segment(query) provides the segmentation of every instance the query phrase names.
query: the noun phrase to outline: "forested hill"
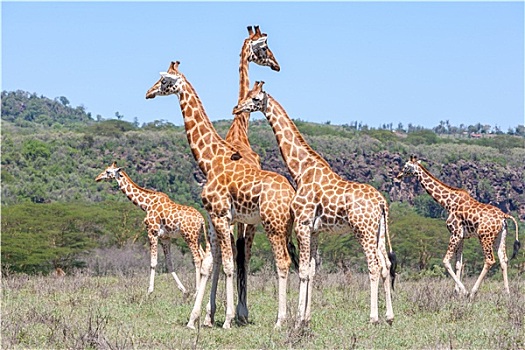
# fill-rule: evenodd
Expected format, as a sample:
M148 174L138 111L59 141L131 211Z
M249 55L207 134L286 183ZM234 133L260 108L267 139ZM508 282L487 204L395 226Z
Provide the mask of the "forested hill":
M128 122L117 112L114 118L93 117L82 107L71 107L66 97L51 99L22 91L3 92L2 98L1 199L2 203L1 242L3 272L48 273L58 267L67 270L82 268L96 274L110 273L100 269L99 261L112 261L111 250L102 257L90 260L95 249L118 249L128 245L148 247L143 222L145 213L132 204L118 189L116 183L95 183L94 178L115 160L139 186L163 191L176 202L202 209L200 194L205 178L197 167L189 148L183 127L162 119L142 125ZM444 222L446 214L415 180L393 181L411 154L417 154L432 172L445 183L466 189L480 201L493 204L525 221L525 128L521 125L506 133L486 125L452 126L445 121L431 130L410 124L406 127L387 124L375 128L355 122L342 125L318 124L294 120L308 143L329 162L335 171L346 179L370 184L379 189L390 201L390 230L393 244L399 257L399 270L442 275L441 260L448 244L449 235ZM325 269L337 269L343 267L366 271L367 267L358 244L352 235L338 236L321 235L320 248ZM261 157L262 167L282 174L290 179L266 119L259 118L250 122L250 140L254 149ZM271 250L264 235L256 235L250 268L253 272L273 259ZM472 262L466 274L479 273L483 265L479 244L466 244L464 252L465 260ZM223 137L231 124L231 119L212 123ZM507 244L512 247L515 229L511 227ZM186 244L175 240L181 252L187 251ZM525 255L513 261L519 267ZM521 221L521 233L525 228Z
M98 202L114 196L116 187L93 182L94 177L113 161L117 161L139 185L165 192L177 202L200 206L200 186L205 181L191 155L183 128L163 120L141 125L124 121L118 113L116 119L93 118L83 107L71 107L66 97L51 99L22 91L10 92L2 91L2 206L28 201L39 203L79 201ZM395 129L391 123L375 128L354 122L344 125L317 124L294 120L312 147L326 159L337 173L349 180L368 183L379 189L392 201L424 202L430 211L437 210L419 185L414 181L395 182L393 178L411 154L418 155L432 172L445 183L464 188L479 201L496 205L506 212L516 211L521 219L525 219L525 130L522 125L506 133L482 124L456 127L444 122L432 129L410 125L405 128L400 124ZM289 177L266 119L257 119L250 123L250 140L255 150L261 157L264 169L275 171ZM213 123L221 135L225 135L231 121L226 120Z

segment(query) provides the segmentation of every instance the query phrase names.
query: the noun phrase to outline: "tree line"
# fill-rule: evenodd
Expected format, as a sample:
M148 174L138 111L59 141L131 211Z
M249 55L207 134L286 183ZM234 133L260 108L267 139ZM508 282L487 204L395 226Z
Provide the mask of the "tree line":
M139 125L125 121L120 113L115 113L115 118L92 117L83 107L72 107L66 97L51 99L22 91L2 91L2 224L2 268L24 273L47 273L57 267L68 269L83 268L83 255L98 247L122 246L131 242L147 246L142 220L145 215L117 189L116 183L94 183L94 177L115 160L140 186L162 191L176 202L202 209L200 191L205 179L191 155L183 127L164 120ZM419 127L387 124L377 129L355 122L343 125L321 124L295 120L299 129L313 148L326 158L335 171L348 180L369 183L381 191L390 202L392 241L400 259L401 268L414 274L427 273L443 273L440 268L449 237L444 221L446 214L422 189L416 182L394 183L393 178L411 154L416 153L440 179L454 186L465 188L478 200L495 205L521 219L525 219L525 152L523 126L518 126L510 133L494 133L485 138L448 137L454 128L445 121L432 130ZM321 252L324 266L329 269L347 268L366 269L359 246L351 234L343 237L322 237ZM263 168L280 173L290 179L268 123L260 118L250 122L250 142L261 157ZM252 268L256 269L271 260L271 251L264 235L259 234L256 241ZM470 271L480 271L482 260L478 242L467 242L465 255ZM224 136L232 120L221 120L213 123L219 133ZM177 241L178 248L184 250L184 243ZM524 260L522 253L516 263Z

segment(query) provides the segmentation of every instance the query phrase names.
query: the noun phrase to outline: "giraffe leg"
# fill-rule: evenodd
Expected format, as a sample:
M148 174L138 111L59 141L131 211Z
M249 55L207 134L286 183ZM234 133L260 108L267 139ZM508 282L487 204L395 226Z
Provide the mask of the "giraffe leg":
M195 296L197 295L200 285L200 281L202 273L203 261L205 257L205 253L202 248L199 244L199 240L200 228L195 231L185 232L181 232L181 234L189 248L192 254L195 270Z
M305 316L307 305L307 299L309 278L310 256L310 229L307 224L306 226L296 222L295 230L300 254L299 259L299 276L300 282L299 291L298 310L295 328L299 328L305 326Z
M231 238L232 236L231 227L229 223L230 219L225 216L220 217L216 216L212 217L213 225L217 233L218 240L222 256L222 263L226 281L226 314L223 328L227 329L231 328L231 323L235 316L234 306L233 285L233 275L234 271L233 252Z
M153 229L148 229L148 237L150 244L150 275L148 293L149 294L153 292L154 288L155 270L157 265L158 247L158 239L156 233Z
M251 254L251 249L256 229L255 225L248 225L240 224L237 225L238 229L237 252L237 279L238 301L236 312L237 323L240 325L244 325L248 324L248 318L249 314L247 304L247 279Z
M479 236L483 251L485 260L483 269L478 278L473 288L472 289L470 297L472 298L477 292L485 276L493 265L495 264L495 260L493 252L493 246L495 238L489 235L484 235L480 233Z
M457 278L461 281L464 266L463 263L463 253L462 255L464 241L460 240L457 246L455 254L456 258L456 274ZM461 292L460 291L460 287L456 284L454 291L457 293Z
M187 292L186 289L178 277L174 270L171 254L171 242L169 238L167 239L161 239L161 243L164 253L168 270L168 271L173 277L179 290L186 296Z
M190 318L187 325L188 328L195 329L195 322L199 319L201 311L202 299L203 301L207 281L211 272L213 268L213 257L210 251L203 259L201 268L199 272L201 276L200 281L199 287L197 289L193 309L191 313Z
M498 257L502 271L504 282L504 286L507 293L508 294L510 294L507 271L508 265L508 258L506 252L506 243L505 245L506 237L507 233L506 224L503 224L503 226L501 234L499 238L498 253Z
M447 251L443 260L443 264L448 272L454 280L456 284L456 286L463 295L467 295L468 293L465 287L457 276L452 268L450 261L454 255L457 249L459 242L463 240L463 228L448 224L447 227L451 233L451 236L449 241L449 245Z
M313 291L314 279L316 273L316 269L319 264L318 238L319 234L314 234L311 236L310 249L310 253L309 274L308 283L307 298L305 314L305 320L306 324L309 324L311 317L311 303Z
M213 257L212 280L211 285L210 298L208 303L206 307L206 317L204 322L204 326L213 327L215 321L214 318L216 310L216 296L219 277L222 257L221 254L220 249L216 243L212 245Z
M379 280L381 275L379 258L377 254L377 249L371 249L370 245L362 239L359 240L364 250L368 266L369 273L370 287L370 323L375 324L379 322L378 309L378 298ZM376 245L374 244L372 247Z
M386 249L385 240L385 234L386 228L384 224L384 219L382 219L380 225L381 223L381 233L379 239L378 249L377 252L381 268L381 275L383 282L383 287L385 292L386 314L386 320L389 324L393 324L394 315L392 303L391 290L391 280L390 271L391 263Z
M263 224L271 245L275 261L278 277L278 313L276 323L274 327L277 329L281 327L287 316L287 310L286 299L288 275L291 262L287 247L287 225L279 225L282 227L271 227L270 225Z

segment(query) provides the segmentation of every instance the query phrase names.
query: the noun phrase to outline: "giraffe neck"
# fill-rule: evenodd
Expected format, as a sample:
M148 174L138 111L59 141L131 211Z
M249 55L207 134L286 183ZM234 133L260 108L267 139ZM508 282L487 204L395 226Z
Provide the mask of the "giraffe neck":
M250 86L248 70L249 70L249 40L245 40L243 46L241 50L240 58L239 71L239 89L238 104L242 101L250 90ZM248 114L250 113L245 113Z
M129 176L124 170L120 170L119 175L116 179L121 190L128 198L131 201L140 208L147 212L151 204L153 204L153 200L150 198L157 196L157 192L143 188L134 183Z
M291 175L296 183L300 182L301 175L308 169L314 166L318 169L324 169L331 172L329 164L317 153L310 147L301 134L296 126L286 113L282 106L267 93L267 107L264 113L270 124L274 132L283 158Z
M231 126L225 138L225 140L238 148L247 161L258 167L260 166L258 157L254 154L249 141L248 133L250 113L244 112L235 115ZM238 102L240 102L246 95L250 89L248 71L249 63L248 59L249 55L249 40L245 40L240 54L239 77L239 97Z
M460 189L452 187L441 182L435 177L425 168L421 165L418 165L418 170L416 171L416 175L421 184L428 194L437 202L448 211L454 208L458 204L462 197L464 191Z
M230 157L236 152L217 132L210 121L198 96L190 83L185 78L182 83L182 87L178 94L180 106L184 121L188 141L193 155L199 167L206 176L211 169L213 161L218 155L223 156Z

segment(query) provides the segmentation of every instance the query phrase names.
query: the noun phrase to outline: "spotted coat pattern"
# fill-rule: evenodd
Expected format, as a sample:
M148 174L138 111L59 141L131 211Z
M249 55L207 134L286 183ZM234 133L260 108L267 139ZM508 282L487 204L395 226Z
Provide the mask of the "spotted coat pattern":
M461 281L463 266L462 252L464 238L478 237L481 244L484 256L484 267L469 295L475 295L486 274L495 263L493 251L496 241L499 236L498 255L503 275L505 290L509 293L507 270L508 260L505 245L507 230L506 218L514 221L516 229L516 243L519 249L518 232L518 227L515 219L494 206L487 204L481 203L473 198L463 189L453 187L445 184L432 175L414 155L404 166L402 172L398 175L398 179L414 176L419 180L425 191L449 213L446 223L447 227L451 234L447 251L443 260L445 267L456 283L455 290L464 294L469 294ZM455 255L456 259L456 270L455 273L450 262Z
M245 161L234 147L219 136L206 114L199 98L191 85L178 69L179 62L172 62L167 72L161 74L161 78L146 92L146 98L176 94L179 100L190 148L200 168L207 177L207 181L203 188L201 196L205 208L208 212L215 230L222 257L223 270L226 276L226 316L223 328L229 328L234 317L233 304L233 275L234 269L231 239L231 224L238 222L255 225L261 223L271 244L278 271L279 283L279 309L276 326L280 326L286 316L286 283L291 260L287 250L287 244L290 239L292 220L288 199L293 197L293 188L285 177L275 173L262 170ZM198 294L188 327L194 327L194 322L200 315L200 295ZM204 290L202 280L199 293Z
M383 278L387 310L386 317L388 322L392 322L394 317L391 301L390 280L390 262L386 248L385 235L388 239L388 205L384 197L373 186L348 181L333 172L328 163L310 147L293 122L279 103L262 89L264 82L256 82L245 98L234 109L234 113L261 111L267 118L275 134L281 153L291 175L297 185L296 192L291 204L295 219L294 224L299 247L299 266L300 288L297 326L307 325L310 320L311 297L317 257L318 237L320 232L340 234L352 231L363 248L367 260L371 286L371 306L370 319L373 323L378 322L378 289L380 276Z
M157 247L159 238L164 252L168 271L172 274L179 289L185 294L188 293L174 271L171 253L171 238L182 237L191 251L195 268L196 284L196 291L200 285L202 261L207 254L211 254L210 243L206 237L206 251L204 251L199 243L201 233L206 236L205 220L198 210L192 207L181 205L174 202L164 193L143 188L134 183L125 171L113 163L96 177L95 181L110 180L116 180L121 190L134 204L147 213L144 222L147 229L150 246L150 283L148 293L153 292L154 288L155 271L157 264Z

